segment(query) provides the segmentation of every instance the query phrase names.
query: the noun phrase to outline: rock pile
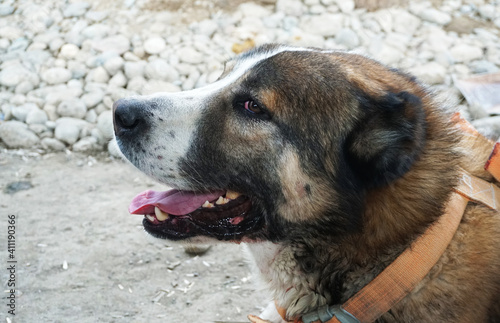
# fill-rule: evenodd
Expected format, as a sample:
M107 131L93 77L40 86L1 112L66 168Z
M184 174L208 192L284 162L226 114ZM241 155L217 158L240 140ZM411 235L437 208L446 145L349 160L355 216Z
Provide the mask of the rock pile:
M407 7L387 8L373 11L357 8L353 0L280 0L241 3L234 11L217 11L206 17L193 17L189 20L178 12L146 10L146 5L133 1L117 2L116 6L102 9L93 1L68 3L62 0L54 0L39 2L6 0L0 6L0 140L8 148L41 148L48 150L98 151L109 147L110 153L117 153L113 138L111 108L114 101L125 96L163 91L189 90L215 81L221 73L224 61L248 47L268 42L351 50L371 56L389 65L407 70L452 99L453 104L459 104L468 118L478 119L477 125L498 130L498 119L477 107L470 109L453 86L453 77L462 78L475 74L499 71L500 64L500 2L479 0L469 1L455 0L411 2Z

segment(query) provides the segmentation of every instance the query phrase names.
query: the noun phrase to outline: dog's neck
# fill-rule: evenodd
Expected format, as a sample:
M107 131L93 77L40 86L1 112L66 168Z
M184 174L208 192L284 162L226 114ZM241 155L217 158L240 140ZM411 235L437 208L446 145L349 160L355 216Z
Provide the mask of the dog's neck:
M367 192L363 217L363 227L361 231L341 237L322 237L290 243L262 243L250 244L249 248L257 265L256 269L262 276L262 280L269 288L274 298L281 307L287 308L288 315L292 316L305 313L325 304L342 303L353 295L374 278L436 220L440 216L453 188L457 182L460 159L456 149L459 140L458 133L450 132L449 119L440 112L431 112L428 116L428 134L425 150L407 174L386 186Z

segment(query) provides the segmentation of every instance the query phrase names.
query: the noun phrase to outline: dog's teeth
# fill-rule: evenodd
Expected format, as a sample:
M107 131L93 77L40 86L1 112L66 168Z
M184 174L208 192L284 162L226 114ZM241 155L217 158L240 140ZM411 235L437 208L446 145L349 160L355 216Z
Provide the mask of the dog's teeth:
M155 218L154 216L147 214L146 217L150 222L154 222Z
M164 212L157 207L155 207L155 214L157 219L161 222L167 220L169 218L169 214L165 212Z
M223 198L225 197L220 196L218 200L216 202L217 205L221 205L225 204L229 202L229 199L227 198Z
M227 191L226 194L226 198L231 199L235 199L241 195L241 194L238 193L233 191Z
M213 204L208 201L206 201L202 206L202 207L207 208L213 208L214 206Z

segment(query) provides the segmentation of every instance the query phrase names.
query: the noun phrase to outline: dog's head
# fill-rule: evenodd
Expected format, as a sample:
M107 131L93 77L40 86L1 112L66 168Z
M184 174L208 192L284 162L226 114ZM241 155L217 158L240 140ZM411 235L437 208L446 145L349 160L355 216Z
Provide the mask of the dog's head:
M153 178L174 188L167 192L145 192L134 199L130 211L146 215L144 222L145 229L156 237L194 242L206 242L207 238L236 241L270 240L277 241L310 232L340 234L354 230L359 226L366 191L386 184L404 175L418 157L424 143L425 131L425 117L421 100L425 95L424 90L408 76L362 56L341 52L268 45L243 54L227 63L225 72L217 82L199 89L177 93L165 93L119 100L114 104L114 122L117 141L122 152L135 166Z

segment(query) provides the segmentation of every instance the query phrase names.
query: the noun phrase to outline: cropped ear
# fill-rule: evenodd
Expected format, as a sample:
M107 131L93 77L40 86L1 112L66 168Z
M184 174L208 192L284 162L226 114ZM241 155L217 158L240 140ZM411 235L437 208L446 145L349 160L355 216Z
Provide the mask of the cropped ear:
M362 116L354 129L346 139L346 153L348 161L354 172L364 184L367 189L387 184L405 174L417 159L425 143L425 137L426 127L425 114L420 98L408 92L400 92L398 93L390 93L380 98L365 97L361 100L360 105Z

